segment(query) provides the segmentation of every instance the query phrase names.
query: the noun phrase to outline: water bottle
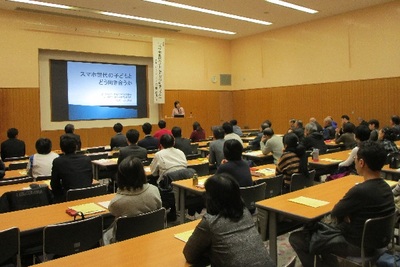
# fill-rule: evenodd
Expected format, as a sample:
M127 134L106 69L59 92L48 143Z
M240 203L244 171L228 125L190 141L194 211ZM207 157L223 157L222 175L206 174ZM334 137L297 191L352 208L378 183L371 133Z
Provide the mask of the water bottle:
M192 178L193 182L193 186L197 186L198 184L198 176L196 172L193 174L193 180Z
M312 160L315 162L319 161L319 149L313 149L312 154Z

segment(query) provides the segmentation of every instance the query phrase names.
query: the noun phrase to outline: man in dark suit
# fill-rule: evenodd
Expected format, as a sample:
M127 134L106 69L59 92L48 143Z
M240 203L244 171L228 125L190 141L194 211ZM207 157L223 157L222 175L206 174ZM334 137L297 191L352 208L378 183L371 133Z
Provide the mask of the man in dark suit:
M67 124L64 129L65 130L65 134L60 137L60 141L61 143L61 139L65 136L68 136L73 137L76 141L77 146L76 150L81 150L81 140L79 135L73 133L75 129L73 124Z
M123 147L127 146L128 144L125 136L122 134L123 126L121 123L116 123L113 127L113 128L116 133L111 139L110 142L110 147L111 149Z
M190 139L183 138L182 139L181 128L176 126L172 128L172 134L175 139L175 142L174 147L184 152L185 156L192 154L192 149Z
M145 137L141 140L138 143L138 145L148 150L151 150L158 149L159 145L159 140L151 135L152 127L153 126L149 123L147 122L142 125L142 129L145 135Z
M3 160L7 158L14 157L18 157L25 156L25 145L24 141L17 139L18 133L18 129L14 128L10 128L9 130L8 128L7 134L8 140L5 141L1 143L1 159Z
M80 154L75 154L77 145L76 140L74 137L67 135L63 135L60 142L60 146L64 154L53 160L51 183L50 183L56 202L65 201L66 192L70 189L81 188L92 186L92 165L90 157Z
M147 150L144 148L137 145L137 142L139 138L139 132L135 129L131 129L127 131L126 136L129 145L120 149L120 151L118 159L118 164L124 159L130 155L133 155L138 158L142 160L146 160L147 158Z

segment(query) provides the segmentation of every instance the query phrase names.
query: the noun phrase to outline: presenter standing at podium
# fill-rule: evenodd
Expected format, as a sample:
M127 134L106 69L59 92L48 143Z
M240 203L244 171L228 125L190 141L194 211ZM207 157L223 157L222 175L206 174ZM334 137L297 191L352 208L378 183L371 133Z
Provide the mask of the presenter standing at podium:
M183 106L182 108L179 101L175 101L174 104L174 109L172 111L172 117L182 117L186 114L185 113Z

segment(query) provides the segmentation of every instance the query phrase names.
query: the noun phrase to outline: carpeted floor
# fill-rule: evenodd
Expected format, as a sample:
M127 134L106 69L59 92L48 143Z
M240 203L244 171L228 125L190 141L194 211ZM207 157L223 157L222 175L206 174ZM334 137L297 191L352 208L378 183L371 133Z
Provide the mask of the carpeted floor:
M288 233L278 237L278 267L285 266L296 254L289 243L288 238L289 237L289 233ZM300 267L302 266L299 260L297 258L296 263L296 267ZM265 241L264 243L268 250L269 242L269 241Z

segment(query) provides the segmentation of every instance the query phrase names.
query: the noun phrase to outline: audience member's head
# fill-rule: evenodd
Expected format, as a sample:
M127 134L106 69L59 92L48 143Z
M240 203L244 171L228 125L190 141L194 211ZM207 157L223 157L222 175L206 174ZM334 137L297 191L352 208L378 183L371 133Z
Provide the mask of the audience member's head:
M327 127L332 125L332 121L331 116L330 118L329 116L325 118L324 121L324 127Z
M126 137L129 143L132 144L136 144L139 139L140 134L139 133L136 129L131 129L126 132Z
M11 128L7 130L7 137L11 139L15 138L17 137L19 132L18 133L18 129L14 128Z
M263 135L268 137L271 138L274 134L274 133L273 129L268 127L269 128L264 129L263 131Z
M394 142L397 138L397 134L395 130L392 129L394 128L388 127L384 127L379 131L378 138L380 140L388 140L392 142Z
M65 133L74 133L74 131L75 129L73 124L67 124L64 129L65 131Z
M62 151L66 154L70 154L75 153L75 152L77 149L77 142L75 138L71 136L65 135L60 138L60 147Z
M235 139L228 139L230 140L226 140L224 143L223 151L225 159L229 161L231 160L235 161L236 160L241 160L242 156L243 148L242 144L237 140Z
M166 127L166 122L164 120L160 120L158 123L159 128L162 129Z
M354 132L355 134L355 138L361 142L368 140L370 136L370 131L368 127L364 125L360 125L356 127Z
M140 159L134 156L133 154L122 160L118 167L118 171L117 178L118 188L121 190L132 190L139 189L143 188L143 185L147 183L147 178L145 174L143 165Z
M236 119L232 119L230 122L233 126L237 125L237 120Z
M391 125L399 125L400 123L400 117L397 115L393 115L391 118Z
M296 119L293 118L289 120L289 124L290 128L294 129L295 127Z
M372 119L368 121L369 128L370 130L379 129L379 121L376 119Z
M225 134L225 133L223 129L223 128L218 126L219 127L215 127L213 130L213 135L215 139L223 139Z
M271 128L272 126L272 122L268 120L265 120L260 126L262 131L267 128Z
M307 125L306 123L305 129L305 133L306 135L310 135L311 133L316 132L318 131L317 127L315 123L308 123Z
M302 120L296 120L295 127L296 128L303 128L303 124Z
M378 172L380 171L386 162L387 153L382 144L379 143L374 141L369 140L360 143L359 148L357 152L357 156L356 161L358 161L358 164L356 164L356 169L357 165L361 164L360 162L361 160L365 162L365 163L371 171ZM358 169L357 170L357 172L360 173Z
M297 135L293 133L287 133L289 134L285 134L283 138L283 143L286 151L289 148L296 148L299 144L299 140Z
M354 133L355 127L355 125L354 124L350 122L347 122L343 124L343 133Z
M164 149L173 147L174 145L175 140L173 136L169 134L165 134L161 136L160 140L160 144Z
M202 128L199 122L195 121L192 126L194 131L198 131L203 129Z
M244 204L241 197L240 190L239 186L235 179L227 173L220 173L222 174L217 174L211 177L205 182L206 198L206 202L207 212L212 215L220 215L226 218L234 220L239 220L243 214Z
M225 134L228 134L233 133L233 127L231 123L230 122L227 122L223 123L222 127L225 132Z
M121 133L123 129L123 125L121 123L118 123L114 124L113 128L116 133Z
M149 123L147 122L142 125L142 129L145 134L145 135L149 135L151 133L152 129L152 125Z
M342 115L341 117L342 123L346 123L350 121L350 119L348 115Z
M36 150L38 154L49 154L51 151L52 147L52 143L50 139L46 138L40 138L36 141L35 146Z
M180 138L182 136L181 132L181 128L177 126L174 126L171 131L174 138Z

